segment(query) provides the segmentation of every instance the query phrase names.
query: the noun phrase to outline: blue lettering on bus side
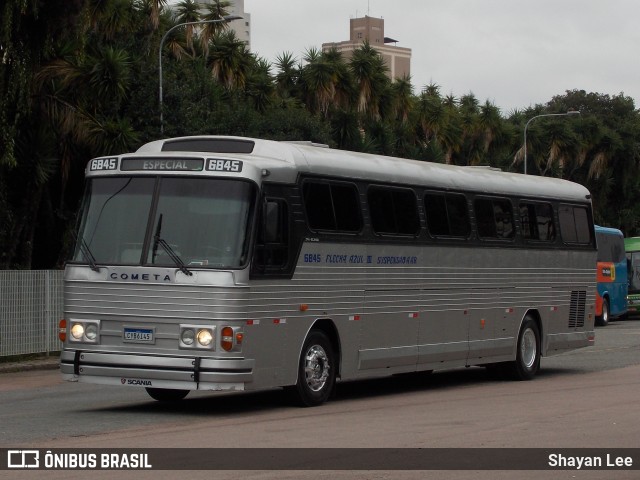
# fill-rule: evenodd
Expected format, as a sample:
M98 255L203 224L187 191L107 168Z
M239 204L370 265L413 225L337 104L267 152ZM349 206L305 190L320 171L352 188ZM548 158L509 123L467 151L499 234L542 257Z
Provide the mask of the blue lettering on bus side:
M321 261L321 255L319 254L304 254L304 263L320 263Z
M381 256L377 258L377 264L388 265L412 265L417 264L417 256Z

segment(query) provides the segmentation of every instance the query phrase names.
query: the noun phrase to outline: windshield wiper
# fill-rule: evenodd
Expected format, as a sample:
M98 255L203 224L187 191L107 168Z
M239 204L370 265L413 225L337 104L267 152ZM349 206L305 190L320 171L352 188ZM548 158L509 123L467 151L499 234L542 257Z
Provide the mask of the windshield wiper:
M89 264L92 271L99 272L100 270L96 264L96 260L89 247L83 237L79 238L76 235L76 240L79 241L80 249L83 255Z
M157 250L159 244L171 259L185 275L192 276L193 274L186 266L182 260L175 252L169 244L160 236L163 214L160 214L159 217L154 236L152 250L152 264L155 264L155 259L157 255Z

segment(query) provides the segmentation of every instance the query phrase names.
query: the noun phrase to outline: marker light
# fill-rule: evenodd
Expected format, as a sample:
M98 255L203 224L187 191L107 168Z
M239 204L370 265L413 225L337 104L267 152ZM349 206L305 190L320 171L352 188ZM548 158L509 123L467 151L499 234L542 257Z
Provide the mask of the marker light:
M61 342L65 342L66 340L67 328L67 324L65 319L61 319L59 323L59 339Z

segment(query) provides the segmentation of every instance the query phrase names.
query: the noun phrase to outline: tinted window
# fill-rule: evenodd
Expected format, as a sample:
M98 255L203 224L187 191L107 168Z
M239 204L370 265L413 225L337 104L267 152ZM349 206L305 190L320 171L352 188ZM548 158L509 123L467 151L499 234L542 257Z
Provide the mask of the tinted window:
M254 265L259 271L263 272L275 269L282 269L286 267L288 262L289 224L288 206L285 200L281 199L265 199L262 205L259 224L257 241L254 259Z
M565 243L570 243L587 244L591 243L591 229L587 209L583 207L572 206L568 205L560 205L559 210L559 218L562 238Z
M446 236L469 237L470 229L466 197L464 195L456 194L426 193L424 197L425 212L429 233L433 236Z
M478 233L479 237L485 239L508 239L513 238L514 234L512 210L510 201L503 199L477 199L474 203Z
M553 209L551 205L546 203L520 203L520 217L522 228L522 234L523 238L530 240L547 241L552 242L555 238L555 228L553 218Z
M339 182L317 181L308 181L303 184L303 193L305 209L309 226L312 230L346 232L354 233L361 230L362 224L358 192L355 185Z
M408 189L397 189L378 187L371 187L368 191L368 201L371 220L374 231L380 234L417 235L420 229L416 198L414 192Z

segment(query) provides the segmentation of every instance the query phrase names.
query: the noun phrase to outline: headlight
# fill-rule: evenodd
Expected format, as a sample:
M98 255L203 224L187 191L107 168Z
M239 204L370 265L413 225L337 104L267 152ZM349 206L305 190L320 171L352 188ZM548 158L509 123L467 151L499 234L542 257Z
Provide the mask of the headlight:
M206 347L210 345L212 343L213 337L212 333L210 330L206 329L200 329L197 336L198 342L199 344Z
M87 339L91 341L95 341L98 335L98 330L97 325L92 323L87 325L85 331L85 335Z
M182 332L181 336L181 340L185 345L190 346L194 343L195 334L194 330L190 329L184 329Z
M76 340L80 340L83 338L85 329L84 330L84 325L79 323L76 323L72 325L71 332L72 337Z
M100 320L72 320L69 322L71 326L70 331L70 335L67 339L67 341L75 343L75 342L90 343L97 344L100 340Z
M216 326L207 326L188 324L184 324L180 325L179 342L179 348L184 349L198 349L215 350Z

